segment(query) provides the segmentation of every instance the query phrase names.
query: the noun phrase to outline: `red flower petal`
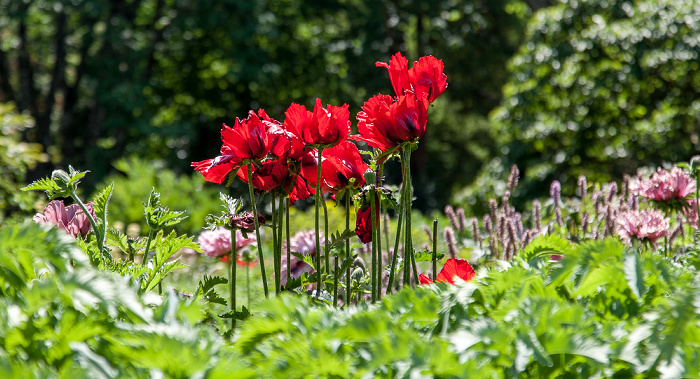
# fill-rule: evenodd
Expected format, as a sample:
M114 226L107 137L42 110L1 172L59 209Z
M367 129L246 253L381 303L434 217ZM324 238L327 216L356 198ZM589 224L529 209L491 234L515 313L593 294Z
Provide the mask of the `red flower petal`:
M441 270L437 276L436 281L441 282L447 282L451 284L455 284L453 278L458 277L465 281L469 281L473 279L475 273L472 267L466 260L457 258L448 259Z
M428 277L424 274L420 274L419 277L419 281L421 285L424 285L433 283L433 281Z

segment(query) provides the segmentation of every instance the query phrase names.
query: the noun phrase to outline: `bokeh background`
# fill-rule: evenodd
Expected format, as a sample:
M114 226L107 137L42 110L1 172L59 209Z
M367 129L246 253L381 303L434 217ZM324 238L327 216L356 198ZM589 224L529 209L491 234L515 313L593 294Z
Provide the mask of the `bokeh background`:
M428 213L451 203L477 215L486 211L486 197L501 196L511 164L519 165L522 175L515 199L525 200L545 194L552 179L562 181L564 193L572 193L578 174L597 181L618 179L642 166L687 160L699 152L700 80L700 1L682 0L609 1L605 0L372 0L287 0L265 1L235 0L0 0L0 115L3 121L0 148L0 217L31 211L35 206L30 194L18 194L16 188L68 165L91 172L82 188L87 194L104 183L121 180L113 208L125 220L142 218L140 207L152 187L172 196L170 207L204 214L218 212L218 188L193 174L189 163L218 155L220 124L245 116L250 109L262 108L280 121L292 101L311 106L316 97L334 105L349 104L353 116L367 98L379 92L392 93L386 70L374 66L400 50L412 61L429 54L444 60L449 87L430 110L428 130L414 157L415 208ZM398 182L399 170L387 169L388 181Z

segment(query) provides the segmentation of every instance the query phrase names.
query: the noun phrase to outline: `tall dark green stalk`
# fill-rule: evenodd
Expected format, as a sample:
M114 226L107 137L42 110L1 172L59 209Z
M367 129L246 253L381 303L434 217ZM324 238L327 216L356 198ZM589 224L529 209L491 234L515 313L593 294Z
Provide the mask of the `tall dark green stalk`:
M277 238L279 221L277 211L274 193L270 192L270 196L272 211L272 219L271 223L272 228L273 254L273 271L275 287L275 294L279 296L280 288L280 275L278 274L279 266L278 262L277 245Z
M231 265L230 270L230 307L231 311L236 312L236 257L236 230L231 228L231 251L229 260ZM231 322L231 326L232 330L235 329L236 323L236 319L232 317Z
M277 260L276 265L276 273L275 271L276 278L280 278L277 281L277 290L281 292L281 267L282 247L283 233L284 217L285 200L283 196L279 196L278 218L278 230L276 244L276 254Z
M287 268L286 273L287 271L287 279L286 283L289 283L291 279L291 271L289 267L291 260L291 252L290 229L290 214L289 214L291 206L291 201L288 193L286 196L286 209L285 207L286 221L285 225L286 233L286 241L287 249L286 247Z
M376 218L377 210L375 205L376 191L373 187L369 192L370 202L370 224L372 225L371 232L372 237L371 278L371 299L373 303L377 300L378 283L377 250L377 237Z
M319 232L320 228L320 205L323 196L321 192L321 160L323 147L317 148L318 154L317 181L316 186L315 219L316 259L317 287L316 295L320 297L321 285L321 257L322 251L320 243L320 236Z
M352 293L351 282L351 272L352 266L348 266L346 274L346 306L350 305ZM345 225L345 229L349 231L350 225L350 209L351 197L349 191L345 193L346 222ZM351 258L350 249L350 239L345 239L345 246L346 258Z
M438 223L438 219L433 220L433 231L432 248L433 252L432 257L432 263L433 281L437 280L436 279L437 271L437 241Z
M252 168L252 162L247 167L249 189L249 193L253 212L254 223L256 232L257 244L258 255L260 266L263 284L264 293L266 298L268 298L269 294L265 269L264 264L264 258L262 248L262 240L260 234L260 228L259 224L257 208L255 200L253 185Z
M399 247L401 239L401 234L403 221L404 205L404 192L402 187L401 195L400 193L399 207L397 227L395 240L394 251L392 257L392 261L389 276L389 280L387 288L387 291L393 293L394 287L394 283L398 283L398 280L395 280L395 275L397 260L398 262Z

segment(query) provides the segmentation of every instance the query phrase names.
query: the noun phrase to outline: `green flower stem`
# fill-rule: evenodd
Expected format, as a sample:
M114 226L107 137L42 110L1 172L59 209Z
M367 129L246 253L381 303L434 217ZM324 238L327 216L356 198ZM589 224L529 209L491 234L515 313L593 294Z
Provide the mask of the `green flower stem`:
M394 282L398 283L398 280L395 281L395 276L396 266L398 259L399 244L400 244L403 219L404 196L404 192L402 189L400 196L397 227L394 250L392 257L391 269L390 269L388 286L387 287L387 291L393 293L393 287Z
M383 278L383 272L382 265L383 267L382 256L382 249L381 226L381 202L378 209L376 209L377 215L373 219L373 227L376 232L377 258L377 299L380 300L382 296ZM373 196L377 197L380 195L375 191ZM373 205L375 204L373 201Z
M403 154L402 165L404 177L403 188L405 197L404 198L405 225L404 262L404 285L410 284L410 269L413 268L414 276L414 283L417 284L418 280L417 275L416 277L417 270L413 248L412 241L411 212L412 206L412 190L411 185L410 162L411 150L412 146L406 145L403 150ZM411 284L412 288L415 285Z
M432 259L432 263L433 281L437 280L436 279L437 271L437 241L438 223L438 219L436 218L433 222L433 242L432 246L433 250Z
M697 224L698 230L700 230L700 176L699 174L696 178L696 194L695 192L696 198L696 213L697 219L698 217ZM695 236L699 235L696 232ZM698 241L693 241L697 244Z
M107 257L104 251L104 236L100 232L98 228L95 220L92 215L87 209L85 205L77 195L74 190L69 194L73 199L79 206L83 212L86 216L92 228L92 231L97 243L100 253L105 259L112 260L111 257Z
M288 194L286 196L286 206L285 210L286 216L286 222L285 226L286 230L286 242L287 247L286 251L287 263L287 279L286 283L289 283L291 280L291 271L289 268L289 264L291 261L291 253L290 230L290 215L291 201Z
M278 225L279 223L276 206L275 197L273 193L270 193L272 212L272 229L273 251L273 271L275 287L275 294L279 295L280 282L280 278L278 272L279 267L278 263L277 248L277 241Z
M376 190L373 188L369 190L371 216L370 221L372 225L371 233L372 237L371 277L371 301L374 303L377 299L378 280L377 253L377 243L376 216L377 212L375 204Z
M337 307L338 303L338 282L339 270L338 259L338 255L334 255L334 279L333 300L333 306Z
M411 261L409 251L408 238L411 233L408 221L410 213L408 197L410 197L410 191L407 190L409 187L407 175L408 157L407 158L406 148L404 148L402 152L402 162L401 162L403 178L402 188L403 192L403 209L405 217L404 223L405 228L404 237L404 253L403 262L404 266L403 281L404 286L409 284L410 278L410 269Z
M246 282L247 302L247 306L249 310L250 308L250 301L251 297L250 292L250 265L246 265Z
M256 232L257 244L258 255L260 266L263 284L264 293L266 298L268 298L269 294L266 275L264 263L264 258L262 248L262 242L260 234L260 229L259 225L257 208L255 200L254 191L252 181L252 162L247 167L249 191L253 213L254 223Z
M149 233L147 239L147 241L141 264L141 266L145 266L148 260L148 256L152 239L153 235L153 229L149 228Z
M236 257L236 230L231 228L231 252L229 260L231 265L230 270L230 295L231 303L230 305L231 311L236 312ZM236 319L232 317L231 322L231 326L232 330L235 329L236 323Z
M324 197L322 195L321 202L324 212L324 246L325 268L327 273L330 272L329 256L330 256L328 235L329 227L328 211L326 202Z
M278 219L278 223L277 244L276 242L277 250L276 254L277 258L277 265L275 274L277 279L277 290L281 292L281 268L282 246L284 218L285 201L283 196L279 197Z
M320 221L319 217L320 211L320 203L323 196L321 192L321 160L323 147L319 147L317 151L318 156L317 175L315 207L315 227L316 249L316 262L317 284L316 295L320 297L321 285L321 255L322 251L320 243L320 237L319 233L320 227Z
M346 274L346 306L349 306L351 302L352 291L351 284L351 272L352 266L348 266ZM351 198L349 190L345 195L346 219L346 223L345 227L348 231L350 227L350 208ZM345 239L345 246L346 258L349 259L351 255L350 252L350 239Z

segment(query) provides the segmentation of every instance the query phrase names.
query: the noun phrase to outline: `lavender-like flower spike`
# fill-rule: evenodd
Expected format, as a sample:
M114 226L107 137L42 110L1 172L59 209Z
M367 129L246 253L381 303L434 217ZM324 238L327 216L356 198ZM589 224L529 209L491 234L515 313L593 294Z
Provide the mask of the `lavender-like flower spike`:
M471 221L473 237L475 241L479 244L479 247L483 249L483 240L479 232L478 222L477 218L472 218Z
M550 195L554 201L555 208L556 206L557 208L560 204L561 198L561 185L558 180L557 182L556 180L551 183L550 190Z
M487 214L486 213L483 217L484 230L485 230L487 234L491 235L492 233L492 224L491 217Z
M511 191L517 186L520 173L518 168L517 165L513 164L511 168L510 174L509 174L507 186L510 191Z
M534 228L538 231L542 230L541 219L541 203L536 199L535 198L532 202L532 215L534 226Z
M423 225L422 229L426 234L428 238L429 243L432 245L432 231L427 225Z
M458 231L459 232L463 231L459 229L459 223L453 207L451 205L447 205L444 210L447 217L453 229Z
M585 198L587 191L587 181L586 177L582 175L583 176L579 176L578 181L578 191L577 191L580 198Z
M556 219L557 224L560 226L564 226L563 219L562 221L561 209L558 207L556 207L554 211Z
M617 183L613 182L609 183L608 191L606 199L606 203L608 204L612 203L612 201L618 190Z
M511 213L511 208L509 204L509 200L511 194L509 190L506 190L501 201L503 211L504 210L506 217L510 217Z
M466 227L467 223L465 213L463 208L459 207L456 211L457 216L459 221L460 230L463 231L467 228Z
M456 258L457 254L457 249L456 242L454 234L454 232L451 227L446 227L443 234L448 250L448 252L451 258Z
M497 222L498 218L498 205L497 201L493 199L489 199L488 204L489 202L490 215L493 222Z

